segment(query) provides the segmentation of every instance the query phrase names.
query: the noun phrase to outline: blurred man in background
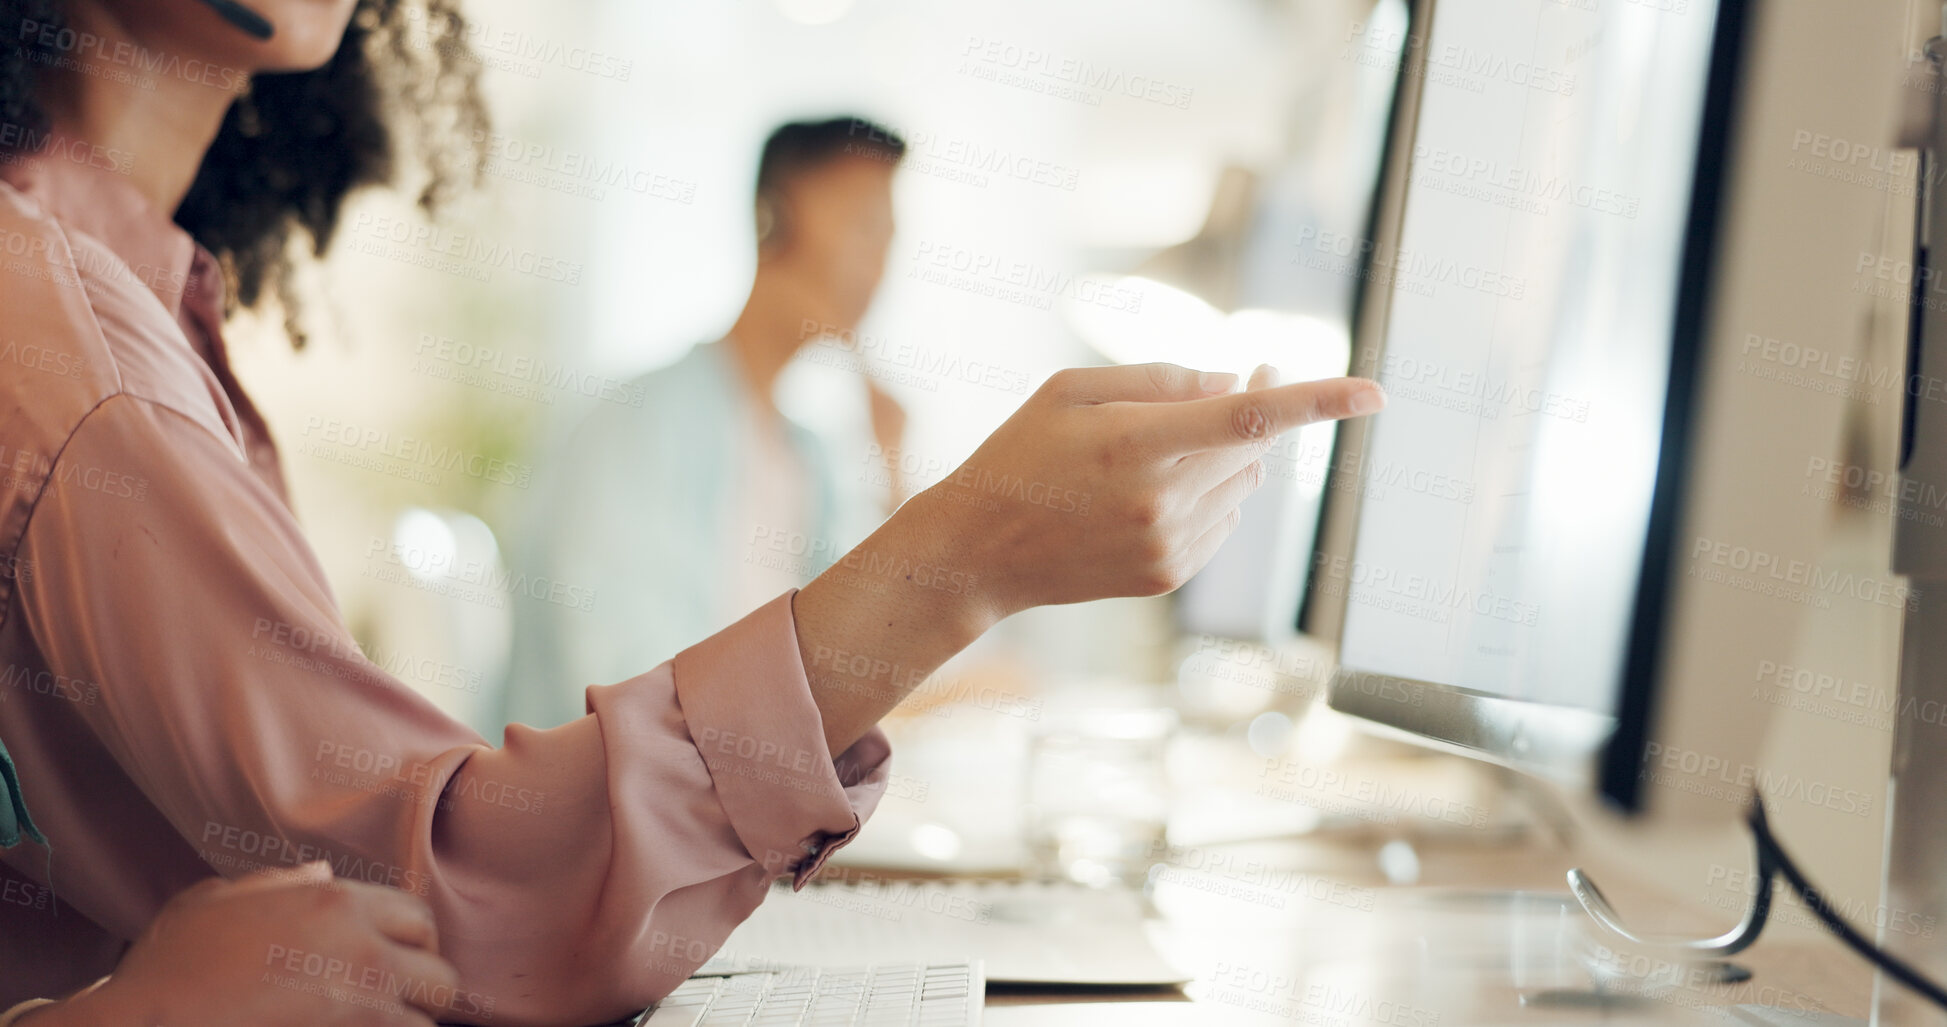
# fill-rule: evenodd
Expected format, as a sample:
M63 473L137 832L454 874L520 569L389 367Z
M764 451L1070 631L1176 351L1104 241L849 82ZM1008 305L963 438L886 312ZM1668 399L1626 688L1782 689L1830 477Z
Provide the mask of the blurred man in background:
M607 405L592 414L546 462L512 554L513 571L594 592L588 609L521 596L516 602L511 682L551 682L548 688L510 687L505 697L506 720L549 728L585 714L583 689L660 663L786 591L803 585L870 533L897 496L844 473L857 459L834 459L829 443L781 413L775 395L779 379L801 348L822 338L852 336L879 287L893 233L892 179L906 146L895 133L860 118L781 125L764 145L754 197L758 263L748 300L727 335L634 382L646 394L641 405ZM897 451L905 416L897 403L863 378L874 440L883 452Z

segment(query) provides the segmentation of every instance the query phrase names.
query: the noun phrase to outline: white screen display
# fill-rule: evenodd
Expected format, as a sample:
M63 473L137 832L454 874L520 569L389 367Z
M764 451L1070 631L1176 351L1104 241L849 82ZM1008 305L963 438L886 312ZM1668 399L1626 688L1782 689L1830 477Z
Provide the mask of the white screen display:
M1620 682L1643 557L1666 398L1676 300L1715 18L1706 0L1437 0L1432 30L1423 39L1425 68L1398 259L1387 262L1393 288L1383 355L1359 369L1387 385L1390 403L1369 434L1355 551L1350 565L1319 570L1342 583L1347 601L1341 658L1345 667L1535 702L1609 711Z

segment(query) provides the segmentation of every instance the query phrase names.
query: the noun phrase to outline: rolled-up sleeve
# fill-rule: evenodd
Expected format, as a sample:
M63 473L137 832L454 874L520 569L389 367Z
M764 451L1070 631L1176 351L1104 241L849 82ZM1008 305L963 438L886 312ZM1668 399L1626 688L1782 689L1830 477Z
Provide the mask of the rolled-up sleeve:
M99 702L70 705L115 764L92 771L103 786L130 780L175 833L138 850L86 832L87 790L49 783L34 810L57 804L54 852L76 870L59 878L98 922L132 936L163 896L137 895L110 883L139 862L183 857L226 875L322 857L342 875L383 882L424 896L437 915L442 949L463 979L442 1020L510 1025L607 1021L659 998L713 953L780 875L802 882L870 816L885 783L890 746L876 730L835 758L828 751L800 657L789 593L663 665L622 683L588 688L588 716L549 731L510 726L496 749L363 657L342 624L321 571L286 508L219 438L162 406L118 396L91 413L60 456L64 466L133 476L141 496L106 497L57 465L21 543L39 571L15 599L52 670L99 686Z
M859 807L882 792L890 749L882 732L874 731L850 748L838 762L830 754L802 666L787 597L771 603L728 630L679 654L673 661L676 692L693 742L705 762L730 824L751 858L771 872L792 872L799 888L836 848L854 837L860 825ZM591 708L607 700L591 697Z

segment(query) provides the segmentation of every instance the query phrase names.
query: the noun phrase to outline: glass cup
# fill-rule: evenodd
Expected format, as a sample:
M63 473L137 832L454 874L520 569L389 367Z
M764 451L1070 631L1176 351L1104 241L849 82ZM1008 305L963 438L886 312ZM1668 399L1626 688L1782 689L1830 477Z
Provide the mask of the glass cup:
M1166 847L1169 790L1165 762L1168 741L1179 720L1169 709L1115 709L1091 708L1056 712L1039 725L1030 738L1024 814L1024 833L1033 876L1046 880L1068 880L1100 888L1119 883L1139 885Z

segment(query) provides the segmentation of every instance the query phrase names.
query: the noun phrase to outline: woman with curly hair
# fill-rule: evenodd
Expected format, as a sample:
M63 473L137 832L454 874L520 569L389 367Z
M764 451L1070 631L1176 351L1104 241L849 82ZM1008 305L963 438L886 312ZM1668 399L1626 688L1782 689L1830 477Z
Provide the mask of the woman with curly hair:
M1276 433L1312 420L1371 412L1383 401L1375 384L1349 379L1238 391L1235 378L1158 365L1057 373L952 476L915 497L831 570L660 666L587 690L587 716L546 732L511 725L497 749L368 662L358 650L288 506L274 441L229 368L222 333L225 311L283 291L293 248L327 249L345 195L417 161L429 209L460 179L483 120L460 16L446 0L255 0L270 37L243 33L205 0L0 0L0 610L0 1006L90 986L88 1023L223 1023L224 998L179 985L141 994L109 974L170 898L211 877L324 860L335 873L423 899L432 925L397 929L350 959L325 959L297 921L241 987L379 992L395 1002L380 1022L598 1023L647 1005L695 970L781 875L802 884L869 814L886 779L887 742L875 722L941 663L1002 617L1034 605L1166 592L1196 570L1228 534ZM452 964L452 981L387 969L415 946Z

